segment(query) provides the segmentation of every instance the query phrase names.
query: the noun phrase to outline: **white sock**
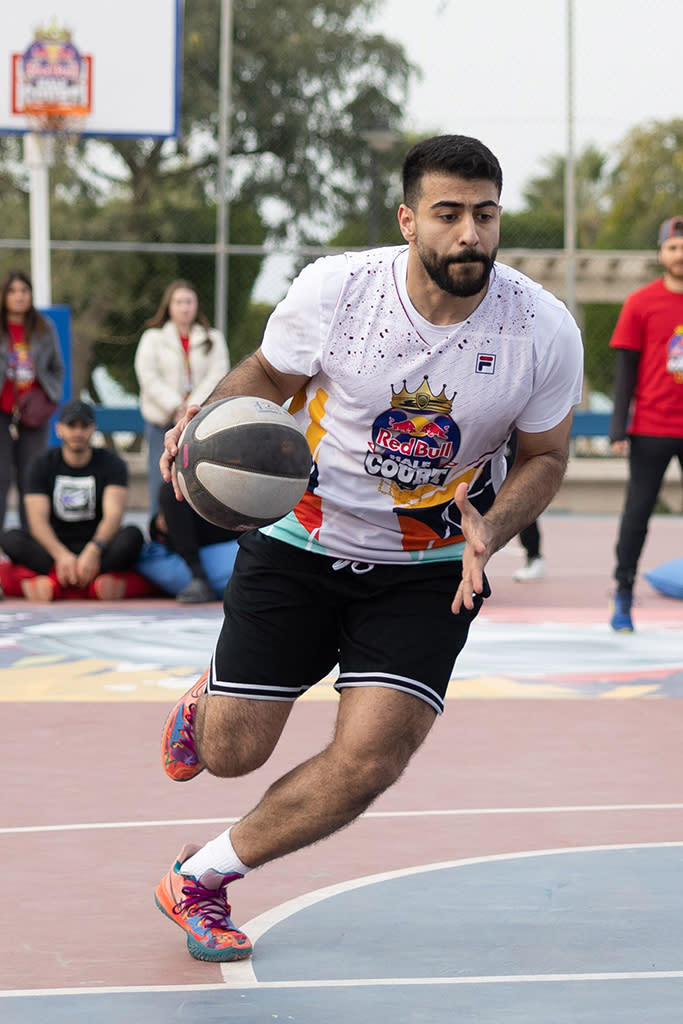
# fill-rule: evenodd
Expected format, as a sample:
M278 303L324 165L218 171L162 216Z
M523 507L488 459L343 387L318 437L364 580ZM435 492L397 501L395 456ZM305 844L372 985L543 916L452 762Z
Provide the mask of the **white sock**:
M216 838L210 841L181 865L181 873L186 874L191 874L197 879L208 870L213 870L221 874L234 874L242 876L246 875L251 869L241 861L235 852L230 839L230 828Z

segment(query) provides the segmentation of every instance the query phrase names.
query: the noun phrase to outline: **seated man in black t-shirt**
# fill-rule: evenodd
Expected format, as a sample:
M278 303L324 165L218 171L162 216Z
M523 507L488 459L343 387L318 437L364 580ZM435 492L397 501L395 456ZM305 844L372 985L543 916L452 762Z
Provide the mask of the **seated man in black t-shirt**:
M144 541L142 533L135 525L121 526L127 500L128 472L124 460L112 452L91 446L95 423L94 409L88 403L74 400L64 403L55 428L61 444L36 457L30 466L25 501L29 530L13 529L0 533L0 545L7 559L0 564L0 583L6 596L22 596L35 601L49 601L62 597L93 597L108 601L153 592L148 583L132 570Z

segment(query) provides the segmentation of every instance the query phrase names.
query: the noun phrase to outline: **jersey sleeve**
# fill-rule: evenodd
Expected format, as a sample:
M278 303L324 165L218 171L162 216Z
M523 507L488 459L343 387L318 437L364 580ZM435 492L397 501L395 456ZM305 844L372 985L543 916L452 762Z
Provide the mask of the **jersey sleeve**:
M642 351L644 336L642 318L640 314L640 308L634 294L627 297L623 305L610 341L610 347L627 349L638 352Z
M48 463L50 454L46 452L33 459L29 466L27 479L26 494L44 494L51 498L52 490L52 477Z
M336 305L346 273L346 258L342 255L321 258L304 268L291 285L285 297L277 306L271 315L266 326L262 343L262 351L268 361L280 372L312 377L320 370L322 346L329 333Z
M580 332L572 316L564 307L559 307L563 311L558 319L557 312L540 310L536 332L536 367L533 394L515 424L522 432L537 433L551 429L559 424L581 400L583 380L583 346Z

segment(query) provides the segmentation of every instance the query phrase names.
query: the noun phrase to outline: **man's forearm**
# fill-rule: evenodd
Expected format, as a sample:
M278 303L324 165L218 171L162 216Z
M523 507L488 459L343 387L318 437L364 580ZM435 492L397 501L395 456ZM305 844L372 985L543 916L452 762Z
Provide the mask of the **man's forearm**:
M635 390L640 360L640 352L624 349L618 349L616 358L613 411L610 419L609 432L609 438L611 442L617 442L626 439L627 435L626 431L632 398Z
M494 551L501 548L542 513L560 488L567 466L568 454L556 451L536 456L513 467L500 489L493 504L484 517L494 530Z
M46 523L42 524L30 524L30 531L34 540L43 547L54 560L60 555L67 551L66 545L63 544L50 525Z

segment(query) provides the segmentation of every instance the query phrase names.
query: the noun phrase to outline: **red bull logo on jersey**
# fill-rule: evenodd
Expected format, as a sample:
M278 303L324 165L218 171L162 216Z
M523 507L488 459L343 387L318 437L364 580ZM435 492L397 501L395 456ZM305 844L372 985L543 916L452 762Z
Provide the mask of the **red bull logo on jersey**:
M433 393L426 375L416 391L409 391L405 380L400 391L392 390L392 406L377 417L372 428L372 435L365 461L365 470L369 475L392 481L403 489L413 489L428 484L440 486L445 482L460 444L460 431L450 415L454 395L448 398L444 387L439 395Z

